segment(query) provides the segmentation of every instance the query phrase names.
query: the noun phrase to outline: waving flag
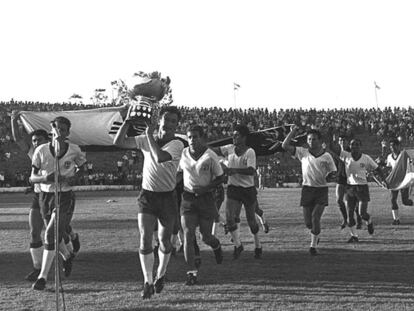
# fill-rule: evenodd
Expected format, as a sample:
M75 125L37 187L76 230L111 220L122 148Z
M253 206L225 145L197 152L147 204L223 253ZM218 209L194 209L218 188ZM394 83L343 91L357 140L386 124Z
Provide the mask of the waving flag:
M51 128L50 122L55 118L59 116L63 116L70 120L71 124L70 134L68 138L71 142L80 146L85 151L104 151L119 150L113 144L114 136L122 124L128 110L129 106L125 105L120 107L113 107L85 110L63 111L38 112L32 111L21 111L20 118L26 131L29 133L37 129L43 129L49 132ZM127 135L132 137L136 134L132 129Z
M254 149L257 156L261 156L270 155L275 153L284 151L282 148L282 143L286 136L290 131L290 124L285 126L280 126L266 129L260 131L252 132L248 135L246 140L246 144L253 149ZM215 147L222 146L233 143L232 137L221 139L209 143L208 146ZM306 141L306 133L301 135L297 136L291 141L295 145L303 145Z
M410 187L414 185L414 167L407 151L403 150L398 157L395 165L391 172L386 179L386 182L388 186L388 189L393 190L398 190Z

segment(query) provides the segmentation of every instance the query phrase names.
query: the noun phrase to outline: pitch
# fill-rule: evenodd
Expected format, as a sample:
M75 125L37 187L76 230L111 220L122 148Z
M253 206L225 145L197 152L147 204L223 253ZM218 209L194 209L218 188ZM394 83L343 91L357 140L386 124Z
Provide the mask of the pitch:
M298 207L300 188L265 189L258 194L259 202L271 227L269 234L261 233L263 245L263 259L254 259L253 242L243 215L241 232L245 250L237 261L232 260L232 246L229 235L224 235L222 228L218 228L218 236L222 243L225 257L222 265L216 265L212 251L201 243L202 251L202 263L198 285L190 287L184 285L186 273L183 255L179 253L171 259L167 273L167 284L162 293L144 301L140 297L142 277L138 259L138 233L136 219L136 191L78 192L73 226L81 238L81 249L74 262L72 275L63 281L66 310L317 310L414 310L414 245L413 240L414 208L400 205L401 225L393 226L388 192L376 187L371 187L371 200L369 210L376 226L374 235L370 236L364 227L359 232L360 240L359 244L346 244L349 234L347 229L340 230L340 214L335 201L334 188L329 189L329 204L322 218L322 233L317 256L309 256L309 235L303 224L302 210ZM48 290L43 292L32 291L30 283L24 280L24 276L32 269L28 247L29 233L27 219L31 196L20 194L1 194L0 205L0 234L1 238L0 267L0 310L55 310L55 301L53 273L49 276Z

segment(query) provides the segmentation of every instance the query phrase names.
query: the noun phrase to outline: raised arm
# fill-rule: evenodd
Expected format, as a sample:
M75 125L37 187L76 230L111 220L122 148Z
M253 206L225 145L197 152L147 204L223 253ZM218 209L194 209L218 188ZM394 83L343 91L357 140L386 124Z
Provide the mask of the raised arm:
M11 114L11 123L12 135L14 140L19 147L24 153L28 153L30 149L31 145L31 143L29 140L28 136L25 137L20 133L19 128L17 121L17 120L19 116L19 111L15 110L13 110Z
M113 143L115 145L122 148L129 149L137 148L136 142L134 137L126 137L126 134L131 124L131 120L125 120L123 124L121 126L114 138Z
M155 141L153 133L154 133L154 128L151 124L147 124L146 134L149 146L152 154L158 163L161 163L172 160L172 156L169 152L162 150L158 144Z
M298 128L298 126L296 125L292 125L291 128L291 130L285 138L282 144L282 148L292 154L294 154L295 150L295 146L291 145L292 138L296 135Z

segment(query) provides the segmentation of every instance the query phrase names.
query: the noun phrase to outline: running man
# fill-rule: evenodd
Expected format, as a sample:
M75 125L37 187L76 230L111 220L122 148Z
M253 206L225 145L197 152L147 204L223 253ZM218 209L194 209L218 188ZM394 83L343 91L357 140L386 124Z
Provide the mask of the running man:
M33 155L32 162L32 171L30 179L34 183L40 183L40 188L41 192L39 198L41 212L44 222L47 224L45 234L45 243L40 274L32 287L34 290L44 290L46 285L47 277L55 256L55 241L54 230L56 214L55 195L55 160L58 159L58 176L59 187L57 200L60 202L59 217L58 247L63 257L63 264L65 276L69 276L72 269L72 262L73 256L67 248L63 239L66 233L73 210L73 194L71 185L73 185L76 179L76 174L82 172L82 166L87 162L84 154L77 145L65 141L69 135L71 124L69 120L64 117L57 117L52 122L54 125L56 133L53 143L43 144L36 149ZM58 150L58 154L54 153Z
M399 211L399 207L397 201L399 192L401 192L401 199L403 204L407 206L413 206L413 201L409 197L409 188L405 188L400 190L391 190L391 204L393 220L392 225L400 225ZM389 143L390 148L391 152L387 157L386 162L386 166L392 169L394 168L401 151L400 142L398 139L392 139Z
M246 139L249 133L248 127L244 125L236 125L233 134L233 144L212 148L219 156L223 156L227 158L228 167L224 170L228 177L228 181L226 205L226 224L228 229L231 234L234 245L233 259L238 259L244 248L240 239L240 229L238 225L242 205L244 206L247 220L250 230L254 237L255 251L254 258L259 259L262 255L262 248L259 237L259 226L256 220L255 214L255 210L257 206L257 192L254 181L254 176L256 172L256 158L255 151L246 145Z
M181 116L180 111L174 106L167 106L162 108L159 114L159 125L158 134L154 138L154 124L148 124L144 135L133 137L126 137L126 133L134 121L127 116L114 139L114 144L121 147L140 149L143 153L144 159L142 189L138 197L138 224L140 235L139 257L144 278L144 285L141 295L143 299L148 299L155 293L161 293L165 283L165 275L172 250L171 238L178 211L176 194L175 190L177 169L184 146L183 142L174 135ZM159 262L155 282L153 278L154 257L152 241L155 224L158 219L158 238L160 243L158 253Z
M282 144L282 148L297 158L301 161L303 179L300 205L303 207L304 220L307 228L310 229L311 241L309 251L312 256L317 254L316 248L319 241L319 237L321 230L321 218L325 208L328 204L328 188L326 179L328 175L336 171L336 167L332 156L322 148L321 133L317 130L311 130L307 132L307 143L310 148L296 147L291 144L291 140L296 134L298 129L297 125L293 125L290 132L286 137Z
M374 225L372 221L372 217L367 213L368 205L370 198L369 189L367 179L367 173L375 170L382 179L382 172L376 162L369 156L361 152L361 139L352 139L350 143L350 152L342 150L340 153L340 159L344 162L347 179L347 191L345 195L345 199L348 211L348 224L351 236L347 243L353 243L359 241L357 232L355 227L356 223L354 217L354 209L358 208L362 219L366 221L368 232L371 236L374 232Z
M187 273L187 280L185 284L190 286L197 283L197 279L198 269L195 263L195 254L194 243L196 239L196 228L199 227L203 242L212 248L214 252L217 265L222 263L223 257L220 241L212 234L212 229L214 221L218 216L218 211L214 199L213 192L218 185L223 183L224 179L224 174L217 156L212 150L207 148L205 138L205 134L201 126L196 125L191 127L187 133L189 147L184 149L179 165L179 171L183 171L184 190L182 194L182 199L180 212L181 216L181 222L184 233L184 256L189 269Z

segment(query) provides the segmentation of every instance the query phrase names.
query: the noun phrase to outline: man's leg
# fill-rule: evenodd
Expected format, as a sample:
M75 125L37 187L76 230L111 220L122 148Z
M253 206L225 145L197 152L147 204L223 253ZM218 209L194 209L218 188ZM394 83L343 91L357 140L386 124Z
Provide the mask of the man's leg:
M150 289L148 293L144 290L147 283L149 287L153 286L153 277L152 273L154 264L154 256L152 244L153 233L156 220L156 218L154 215L146 213L138 213L138 227L140 235L140 241L139 254L141 266L144 278L144 287L143 298L149 298L153 293L153 288Z
M341 229L345 228L347 224L348 219L347 214L347 210L344 201L345 189L346 191L345 185L339 184L337 184L336 189L336 195L337 203L339 207L339 209L343 218L343 220L341 225Z
M374 226L372 221L372 217L369 215L367 211L368 207L368 202L366 201L360 201L359 204L359 208L360 214L363 220L365 220L367 224L369 234L373 234L374 232Z
M261 224L264 232L267 233L269 232L269 226L266 220L265 221L264 212L260 207L258 202L256 199L255 206L255 213Z
M41 233L44 226L44 223L40 212L40 208L38 205L37 208L31 208L29 214L30 239L30 252L32 260L33 266L33 271L26 276L26 280L33 282L37 279L40 272L42 263L43 245L41 237Z
M181 222L183 230L184 238L184 255L186 262L188 266L187 277L186 285L193 285L196 283L198 270L195 263L195 249L194 244L196 240L195 232L198 224L198 215L189 213L182 215L181 218Z
M256 220L255 213L256 207L258 206L257 204L257 200L256 200L251 204L244 204L246 218L251 232L254 238L255 250L255 258L259 259L261 256L262 252L262 248L259 237L259 226Z
M346 200L346 204L348 213L348 226L350 230L351 237L348 241L348 243L358 242L358 237L356 223L354 215L355 215L355 210L359 209L358 208L358 201L352 196L348 196Z
M391 190L391 204L393 221L392 224L394 225L398 225L400 224L399 213L399 207L397 201L399 191L397 190L395 191Z
M313 209L311 218L312 218L311 240L311 247L312 247L316 248L319 239L319 235L321 231L321 218L325 208L325 204L316 204Z
M200 234L201 232L203 242L212 248L215 255L216 262L217 264L221 264L223 259L223 255L220 242L211 232L212 227L214 221L211 219L203 218L199 218Z

